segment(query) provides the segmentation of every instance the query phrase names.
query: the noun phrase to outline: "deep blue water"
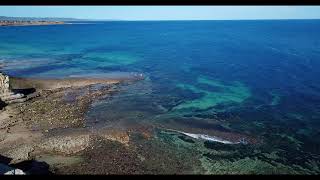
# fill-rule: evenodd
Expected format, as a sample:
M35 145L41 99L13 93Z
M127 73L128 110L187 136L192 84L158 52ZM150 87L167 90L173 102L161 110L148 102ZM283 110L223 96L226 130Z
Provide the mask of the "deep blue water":
M113 22L90 22L86 24L76 24L40 26L0 27L0 60L3 65L2 71L14 76L29 77L57 77L101 75L112 72L138 72L147 75L147 80L121 88L123 92L110 99L94 104L88 113L88 119L95 119L101 122L98 127L112 122L114 126L133 123L158 123L174 129L183 130L193 127L206 134L211 131L240 133L262 140L274 151L285 150L285 154L278 154L292 160L288 164L297 164L304 167L302 161L313 160L319 165L320 141L320 20L270 20L266 21L183 21ZM293 160L297 155L303 158Z

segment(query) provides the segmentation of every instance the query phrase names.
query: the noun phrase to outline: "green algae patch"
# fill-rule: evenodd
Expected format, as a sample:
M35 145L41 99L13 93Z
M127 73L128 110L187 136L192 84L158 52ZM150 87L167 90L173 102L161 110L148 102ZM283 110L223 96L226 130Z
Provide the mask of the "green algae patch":
M4 56L5 55L10 55L11 52L9 51L11 50L0 48L0 55Z
M191 70L192 66L187 64L182 64L180 68L181 68L182 71L189 73Z
M272 100L270 104L268 105L274 106L278 105L280 101L280 97L279 94L273 92L271 93L270 93L272 97Z
M95 61L98 61L100 65L105 66L124 65L128 65L133 64L141 59L136 56L125 52L94 52L92 53L88 53L83 56L83 58L87 59L91 59Z
M297 149L301 148L301 147L303 143L297 139L292 136L285 134L275 134L277 135L284 139L289 143L294 145Z
M177 84L177 88L178 87L185 90L189 90L195 93L203 94L201 97L193 100L187 101L173 108L175 110L183 109L192 108L203 110L213 107L220 104L237 103L241 103L245 100L251 96L250 90L246 86L239 82L234 82L229 85L223 84L222 82L210 79L204 76L202 76L197 79L197 85L185 84ZM200 84L205 84L212 87L220 89L218 91L212 91L199 87Z
M287 116L291 118L299 120L303 120L303 115L302 115L298 113L287 113Z
M246 157L247 158L240 159L236 161L227 161L229 160L221 161L214 161L210 160L207 158L203 158L201 159L202 165L205 170L205 174L299 174L302 172L298 171L297 171L292 168L279 163L274 162L271 164L269 163L256 158L252 158Z

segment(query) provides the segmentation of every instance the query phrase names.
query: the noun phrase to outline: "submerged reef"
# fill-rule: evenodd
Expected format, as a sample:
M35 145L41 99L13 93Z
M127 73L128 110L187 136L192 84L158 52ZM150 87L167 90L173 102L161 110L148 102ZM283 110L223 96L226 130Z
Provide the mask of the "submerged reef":
M203 110L213 107L220 104L231 103L240 103L251 96L249 89L240 82L235 82L229 85L226 85L218 81L212 80L210 78L203 76L197 78L197 85L185 84L177 84L177 88L178 87L184 90L189 90L195 93L199 93L203 95L200 98L184 102L180 104L173 108L173 110L177 110L191 108ZM201 87L201 83L217 89L215 91L211 91Z

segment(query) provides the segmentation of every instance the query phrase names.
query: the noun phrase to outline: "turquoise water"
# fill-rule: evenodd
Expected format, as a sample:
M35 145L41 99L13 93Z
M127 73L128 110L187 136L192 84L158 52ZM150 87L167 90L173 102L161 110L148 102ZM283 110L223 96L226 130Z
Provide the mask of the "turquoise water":
M319 173L320 153L320 77L320 20L279 20L277 21L195 21L99 22L88 24L75 24L44 26L0 27L0 60L2 71L14 76L29 77L79 77L114 76L127 73L142 73L148 78L135 84L124 85L119 88L120 92L113 97L94 103L87 114L88 122L93 119L96 127L127 127L148 124L184 132L210 135L235 142L244 139L249 143L240 151L238 146L229 147L212 142L204 141L199 151L202 165L210 173L219 173L229 171L243 172L292 173ZM181 142L175 138L174 142Z

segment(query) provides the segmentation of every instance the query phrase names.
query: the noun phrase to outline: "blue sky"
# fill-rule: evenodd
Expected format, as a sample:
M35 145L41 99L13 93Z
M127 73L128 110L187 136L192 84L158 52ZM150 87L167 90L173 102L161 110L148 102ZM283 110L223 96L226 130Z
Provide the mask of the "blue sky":
M236 19L320 19L320 6L0 6L0 16L31 17L66 17L92 19L110 19L133 20L213 20Z

